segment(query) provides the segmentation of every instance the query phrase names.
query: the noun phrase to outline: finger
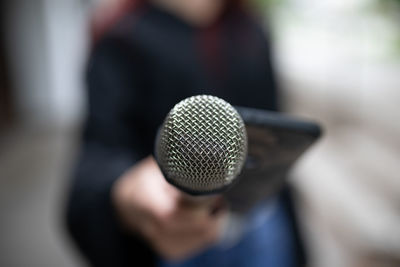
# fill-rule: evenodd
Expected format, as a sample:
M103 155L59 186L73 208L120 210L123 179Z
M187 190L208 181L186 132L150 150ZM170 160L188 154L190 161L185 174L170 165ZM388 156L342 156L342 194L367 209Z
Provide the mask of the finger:
M201 251L212 245L218 239L218 235L214 232L210 232L198 234L194 233L182 233L178 235L170 233L160 236L155 240L154 247L164 258L171 260L181 260Z
M160 227L162 232L178 236L185 236L188 234L194 236L208 235L211 231L219 232L221 222L226 216L226 212L221 211L219 214L212 216L214 215L207 214L206 216L199 218L190 218L190 220L177 217L173 217L163 223Z
M221 214L217 216L211 221L212 225L209 225L206 232L200 233L195 232L178 235L177 234L173 235L174 234L165 235L164 238L159 240L159 244L163 251L162 255L170 259L174 260L180 260L184 258L189 257L194 254L199 252L214 244L218 241L221 234L222 227L226 218L226 214L221 213Z

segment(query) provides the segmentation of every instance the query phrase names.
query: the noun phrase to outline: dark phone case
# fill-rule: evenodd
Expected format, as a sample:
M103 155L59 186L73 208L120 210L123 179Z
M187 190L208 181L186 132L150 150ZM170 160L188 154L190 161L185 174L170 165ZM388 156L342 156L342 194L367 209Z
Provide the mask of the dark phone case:
M248 138L248 157L241 173L237 180L224 194L232 211L238 213L244 213L248 211L260 201L272 196L281 190L286 181L287 174L290 169L298 158L318 139L321 134L321 129L317 123L312 122L284 115L280 113L241 107L236 107L245 122Z

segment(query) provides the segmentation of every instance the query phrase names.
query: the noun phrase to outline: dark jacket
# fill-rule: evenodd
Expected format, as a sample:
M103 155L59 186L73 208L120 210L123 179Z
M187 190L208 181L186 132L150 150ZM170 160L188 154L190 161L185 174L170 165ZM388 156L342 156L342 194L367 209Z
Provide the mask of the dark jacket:
M149 266L153 264L154 255L144 241L132 234L127 234L120 227L111 203L110 190L114 182L128 168L144 157L152 153L154 140L157 128L173 105L190 95L209 94L223 98L231 104L273 110L277 110L276 85L271 60L269 43L261 27L249 16L241 10L229 10L217 23L206 29L195 29L174 16L151 6L145 6L123 18L111 31L94 46L90 59L87 76L89 109L81 147L81 151L71 188L67 208L67 225L70 233L82 252L93 266Z

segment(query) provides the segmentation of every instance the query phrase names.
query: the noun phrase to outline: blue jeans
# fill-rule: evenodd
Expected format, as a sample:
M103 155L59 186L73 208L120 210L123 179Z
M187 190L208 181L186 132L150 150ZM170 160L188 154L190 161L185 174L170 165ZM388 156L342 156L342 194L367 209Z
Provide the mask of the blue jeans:
M294 230L291 225L289 214L282 201L277 199L258 206L250 213L246 219L245 228L241 237L234 245L228 247L223 244L218 244L197 255L190 259L180 262L170 262L160 259L158 263L158 267L231 267L292 267L297 266L296 261L296 246Z

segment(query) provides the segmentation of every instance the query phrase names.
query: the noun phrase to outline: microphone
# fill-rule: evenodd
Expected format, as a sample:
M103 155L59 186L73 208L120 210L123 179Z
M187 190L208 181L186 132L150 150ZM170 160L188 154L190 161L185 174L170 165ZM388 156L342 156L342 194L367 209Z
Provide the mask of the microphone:
M217 97L208 95L199 95L184 99L173 107L165 119L159 131L156 139L155 156L161 170L167 181L181 190L193 196L201 196L223 192L233 183L240 173L247 156L247 137L246 130L243 120L235 108L225 101Z

